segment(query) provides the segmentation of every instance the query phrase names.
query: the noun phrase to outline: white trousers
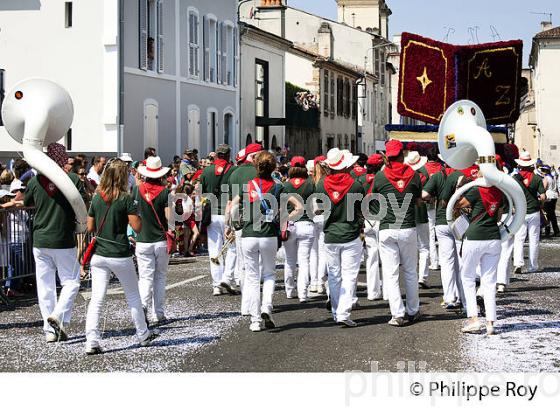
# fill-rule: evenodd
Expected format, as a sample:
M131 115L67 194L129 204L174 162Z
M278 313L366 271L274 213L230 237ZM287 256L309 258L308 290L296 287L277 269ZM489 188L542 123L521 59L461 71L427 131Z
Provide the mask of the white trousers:
M295 277L296 268L298 268L297 281L297 293L299 298L303 299L307 298L310 281L310 266L311 252L314 240L314 226L312 222L308 221L299 221L294 224L294 228L290 233L289 239L282 244L285 250L284 278L286 295L290 296L294 293L296 284Z
M147 308L152 307L152 314L158 320L162 320L165 316L164 310L166 291L166 280L168 269L169 256L167 252L167 244L165 240L160 242L148 243L137 242L135 254L136 253L139 275L139 280L138 285L143 307Z
M540 215L539 211L531 214L526 215L524 223L516 234L514 242L514 267L524 267L524 253L523 248L526 237L528 236L529 248L529 262L528 271L530 272L538 270L539 243L540 239Z
M465 240L463 244L462 256L463 262L461 270L461 276L464 289L467 314L469 318L478 316L478 312L476 298L476 290L477 266L480 266L480 285L483 294L487 321L496 321L496 293L497 271L498 262L500 258L501 248L501 240L487 240L475 241Z
M326 258L327 262L329 291L333 317L335 321L340 321L349 319L351 312L355 294L363 249L363 244L360 238L357 238L351 242L340 244L325 244Z
M387 288L386 292L389 299L390 310L393 317L405 317L405 309L402 298L399 281L399 263L402 267L404 276L404 281L406 297L406 312L410 316L415 315L419 310L419 296L418 283L417 260L418 256L417 249L417 235L416 228L410 228L406 229L386 229L380 231L379 236L380 248L379 248L383 272L383 285Z
M430 228L428 223L423 224L417 224L416 228L417 232L418 260L418 270L419 280L427 280L429 275L429 271L428 260L430 256Z
M497 283L509 285L510 281L511 269L511 256L513 251L514 243L514 239L513 237L501 242L501 251L497 269Z
M110 278L112 272L116 275L123 288L124 294L131 312L132 319L136 329L136 336L140 341L145 339L149 334L147 327L138 286L138 282L132 257L118 258L112 258L94 255L91 261L92 293L88 308L86 322L86 348L99 346L101 335L99 328L99 322ZM105 312L107 316L112 312Z
M242 240L243 252L245 263L245 274L242 297L242 308L246 307L252 322L261 322L261 312L272 313L273 306L272 302L275 284L276 272L276 255L278 248L276 237L259 238L253 237L244 237ZM261 281L261 274L263 279L262 294L262 304L260 287Z
M430 258L430 262L429 267L436 270L439 265L438 249L436 242L436 229L435 231L436 223L436 208L432 209L428 209L429 231L429 242Z
M43 328L45 332L54 332L47 320L48 316L53 316L57 318L65 324L70 323L74 301L79 291L80 285L80 266L77 260L77 252L76 248L61 249L37 248L33 248L33 252L36 266L36 275L38 300L41 313L44 323ZM57 302L56 279L57 273L62 288Z
M371 300L379 298L382 296L381 287L381 279L379 265L379 221L366 221L364 233L365 234L366 262L367 298Z
M436 225L436 231L439 248L439 261L441 268L441 277L443 292L443 298L445 303L453 303L457 297L460 297L460 289L459 250L455 238L448 225Z
M209 257L212 258L217 256L222 248L224 243L225 224L223 215L211 215L211 224L207 227L208 249ZM235 262L231 256L229 262L222 257L219 266L210 262L210 267L213 285L214 287L219 286L222 281L230 281L234 276Z
M324 225L324 220L322 216L317 216L314 218L315 238L311 253L312 262L310 266L311 270L311 285L323 285L327 279L327 267L325 246L324 239L324 233L323 229Z

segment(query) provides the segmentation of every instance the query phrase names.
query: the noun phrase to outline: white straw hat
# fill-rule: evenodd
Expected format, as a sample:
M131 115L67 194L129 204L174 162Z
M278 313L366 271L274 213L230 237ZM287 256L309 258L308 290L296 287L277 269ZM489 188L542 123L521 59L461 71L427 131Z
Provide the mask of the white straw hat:
M354 156L350 151L346 150L340 150L337 148L333 148L327 152L327 159L322 162L332 170L342 170L351 167L359 158L358 156Z
M161 158L157 156L155 157L148 157L146 160L146 166L142 165L138 167L138 172L142 175L148 178L158 179L162 177L169 172L170 168L162 166Z
M531 159L531 154L527 151L524 150L520 152L520 154L519 159L515 159L516 163L519 165L523 167L528 167L532 166L536 163L536 159Z
M415 171L419 169L424 166L427 162L427 157L423 157L416 151L410 151L405 159L405 163L411 167Z

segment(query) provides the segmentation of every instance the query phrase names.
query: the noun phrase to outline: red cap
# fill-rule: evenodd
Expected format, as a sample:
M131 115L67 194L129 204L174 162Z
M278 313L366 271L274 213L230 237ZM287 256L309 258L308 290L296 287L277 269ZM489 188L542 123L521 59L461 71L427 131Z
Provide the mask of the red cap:
M503 167L504 166L504 162L502 158L499 154L497 154L495 155L496 161L499 165Z
M291 167L301 167L305 168L306 161L304 157L300 156L296 156L292 158L290 164Z
M325 161L327 158L326 156L322 155L318 156L314 159L314 165L315 165L319 162Z
M383 156L379 154L373 154L368 158L367 163L367 165L371 165L376 166L381 165L384 163Z
M262 151L263 149L262 145L258 143L251 143L253 144L249 144L245 149L245 156L247 156L254 153Z
M385 146L386 148L386 155L389 157L396 157L401 153L403 149L403 145L401 141L392 139L392 140L387 141Z

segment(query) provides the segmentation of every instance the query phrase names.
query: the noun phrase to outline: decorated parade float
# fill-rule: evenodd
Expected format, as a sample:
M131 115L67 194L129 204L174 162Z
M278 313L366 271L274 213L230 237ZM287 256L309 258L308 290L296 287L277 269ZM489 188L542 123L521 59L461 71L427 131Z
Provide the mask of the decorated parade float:
M429 146L437 144L438 127L447 108L457 101L464 99L473 101L479 105L485 114L488 127L496 145L496 152L511 161L518 156L517 148L508 141L508 124L514 123L518 119L522 85L521 71L523 42L519 40L471 45L453 45L409 33L403 33L401 39L401 53L398 95L398 114L416 120L423 125L411 125L389 124L385 127L389 138L403 141L408 150L425 151Z

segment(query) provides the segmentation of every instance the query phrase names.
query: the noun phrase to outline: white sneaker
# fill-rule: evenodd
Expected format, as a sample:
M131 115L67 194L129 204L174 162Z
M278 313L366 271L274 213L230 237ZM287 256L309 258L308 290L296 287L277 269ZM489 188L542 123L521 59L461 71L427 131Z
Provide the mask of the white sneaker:
M68 337L65 331L64 326L60 320L54 316L48 316L47 321L52 328L54 329L56 338L57 338L57 341L67 341Z
M317 285L316 292L318 294L325 294L325 289L323 285Z
M217 286L216 286L214 287L213 288L213 296L218 296L222 295L223 291L221 290L223 289Z
M159 333L148 331L149 333L147 336L147 337L140 341L140 346L143 347L147 347L151 346L153 340L155 340L159 335Z
M310 285L309 290L309 292L313 293L317 293L317 286L315 285Z
M287 293L287 299L293 299L297 297L297 293L296 291L292 291L292 292Z
M58 338L55 333L50 332L46 332L45 334L45 338L47 343L53 343L58 341Z
M253 332L258 332L262 330L260 322L252 322L250 325L249 329Z
M476 322L471 322L466 324L461 330L464 333L479 334L481 330L481 323L478 321L474 321Z
M499 293L503 293L505 292L506 286L503 284L498 284L497 287L497 292Z

